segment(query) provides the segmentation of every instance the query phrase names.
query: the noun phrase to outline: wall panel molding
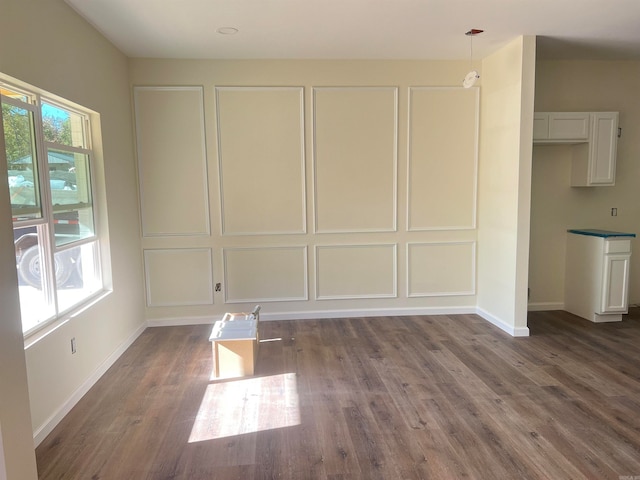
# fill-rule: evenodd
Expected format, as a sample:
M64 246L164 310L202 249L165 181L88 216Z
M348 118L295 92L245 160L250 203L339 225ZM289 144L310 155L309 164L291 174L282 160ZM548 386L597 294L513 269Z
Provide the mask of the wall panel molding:
M177 248L175 249L147 249L143 250L146 285L147 307L203 305L213 305L213 284L212 253L210 248Z
M448 230L476 229L477 203L479 118L479 89L475 87L468 89L460 87L409 87L408 149L407 188L407 225L409 231Z
M136 86L133 93L134 101L137 157L142 230L143 237L180 236L203 236L210 235L209 201L203 88L199 86L180 86L170 87Z
M215 88L218 146L221 213L221 230L224 235L270 235L306 233L306 201L304 111L304 87L253 87L227 86Z
M314 217L315 233L353 233L392 232L397 230L397 162L398 140L398 87L313 87L313 155Z
M291 301L308 301L308 250L306 246L265 246L263 247L241 247L223 248L224 280L225 303L268 302Z
M373 298L397 298L397 244L350 244L348 245L317 245L315 253L316 290L316 299L350 299Z
M451 296L476 295L476 241L462 241L460 242L416 242L407 244L407 297Z

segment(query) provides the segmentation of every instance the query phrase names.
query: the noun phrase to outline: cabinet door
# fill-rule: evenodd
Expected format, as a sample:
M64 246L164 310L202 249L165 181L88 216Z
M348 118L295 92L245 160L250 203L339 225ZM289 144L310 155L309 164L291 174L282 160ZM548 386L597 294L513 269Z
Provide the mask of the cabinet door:
M617 146L618 112L598 112L592 114L592 137L589 148L589 185L613 185L615 182L615 173Z
M533 131L533 140L545 140L549 138L549 113L541 112L534 112Z
M630 259L630 254L624 254L616 255L614 254L604 255L604 266L602 290L601 305L601 311L596 313L626 313L628 309L628 286Z
M590 114L587 112L553 112L549 114L549 140L578 140L587 141L589 138Z

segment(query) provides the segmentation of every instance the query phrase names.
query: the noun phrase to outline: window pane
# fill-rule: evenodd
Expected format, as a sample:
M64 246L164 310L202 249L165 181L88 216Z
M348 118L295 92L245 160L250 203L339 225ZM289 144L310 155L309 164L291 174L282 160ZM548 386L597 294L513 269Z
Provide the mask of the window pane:
M31 103L31 97L23 93L0 86L0 95L19 100L25 103Z
M86 148L84 125L84 118L80 115L50 104L46 102L42 102L42 108L43 130L45 140L49 142L57 143L62 145Z
M54 213L54 222L55 242L56 246L62 246L82 239L94 237L93 212L92 208L86 208Z
M37 162L36 156L33 112L19 107L2 103L2 113L8 169L8 178L13 216L15 220L24 220L42 218L42 212L38 185Z
M67 244L82 239L91 237L95 234L94 225L89 164L89 157L85 154L66 152L60 150L48 149L48 157L51 191L54 216L54 222L55 242L58 246Z
M47 156L51 187L52 201L55 210L58 205L81 205L88 206L91 202L91 190L89 164L88 155L84 154L66 152L52 149L48 149Z
M60 311L66 310L81 302L102 288L102 284L98 273L97 260L97 250L95 242L63 251L56 254L57 260L65 270L64 275L57 275L57 284L58 306Z
M19 293L23 328L25 332L32 329L40 323L52 317L55 313L53 302L49 301L42 283L43 267L41 260L41 243L43 227L31 227L14 229L14 240L19 283Z

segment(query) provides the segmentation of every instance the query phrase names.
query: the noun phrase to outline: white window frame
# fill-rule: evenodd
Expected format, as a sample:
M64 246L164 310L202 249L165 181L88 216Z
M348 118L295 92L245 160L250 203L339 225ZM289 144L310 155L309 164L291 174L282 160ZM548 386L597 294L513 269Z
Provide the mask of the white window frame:
M43 275L42 286L45 301L52 305L54 314L25 330L23 325L23 334L25 339L53 328L60 322L66 320L75 312L84 308L105 293L106 287L103 271L101 251L104 247L100 238L100 213L96 200L98 187L96 181L96 153L93 146L92 117L95 113L49 93L0 74L0 86L29 98L29 103L0 94L0 103L8 104L32 112L35 129L34 135L37 169L42 219L13 220L13 229L37 226L38 239L43 241L41 247L44 254L45 270L50 275ZM89 204L69 204L64 206L64 210L77 210L88 206L92 207L93 225L93 234L89 236L56 247L54 219L55 210L53 204L48 163L48 149L86 155L89 169ZM64 309L59 309L53 258L54 254L89 244L93 244L93 264L95 271L95 276L99 281L99 289ZM82 117L85 147L70 146L44 140L42 109L43 102Z

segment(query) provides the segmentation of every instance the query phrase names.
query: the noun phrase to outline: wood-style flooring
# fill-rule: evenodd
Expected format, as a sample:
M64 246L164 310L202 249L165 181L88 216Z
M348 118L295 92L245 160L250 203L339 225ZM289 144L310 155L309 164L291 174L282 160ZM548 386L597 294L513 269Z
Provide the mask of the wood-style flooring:
M264 322L260 324L261 341L256 376L233 380L211 380L210 326L148 328L36 450L40 479L127 480L198 479L320 479L337 480L360 479L625 479L640 478L640 309L635 309L619 323L594 324L563 312L530 312L530 338L512 338L475 315L394 317Z

